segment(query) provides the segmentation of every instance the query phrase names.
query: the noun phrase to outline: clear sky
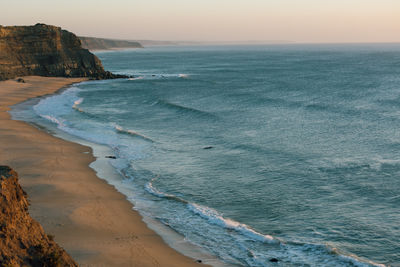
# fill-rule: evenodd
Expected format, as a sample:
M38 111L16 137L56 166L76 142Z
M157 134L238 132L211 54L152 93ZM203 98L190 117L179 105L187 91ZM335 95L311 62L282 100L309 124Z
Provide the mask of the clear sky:
M28 25L40 22L60 26L79 35L126 39L175 40L214 41L282 40L301 42L400 42L400 0L168 0L28 0L0 0L0 25Z

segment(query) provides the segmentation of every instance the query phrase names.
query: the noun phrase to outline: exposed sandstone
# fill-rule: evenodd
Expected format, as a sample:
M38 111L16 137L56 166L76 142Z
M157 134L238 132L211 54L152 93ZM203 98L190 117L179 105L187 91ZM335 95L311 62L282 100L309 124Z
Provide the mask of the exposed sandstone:
M47 76L70 77L89 77L97 79L102 79L121 78L126 76L112 74L111 72L105 71L100 60L86 49L82 48L80 39L74 34L58 27L42 24L37 24L33 26L12 26L6 27L0 26L0 80L11 79L20 76L32 75Z
M52 236L46 235L40 224L31 218L28 212L28 202L26 194L18 183L17 173L6 166L0 166L0 266L77 266L73 259L56 243L52 240Z

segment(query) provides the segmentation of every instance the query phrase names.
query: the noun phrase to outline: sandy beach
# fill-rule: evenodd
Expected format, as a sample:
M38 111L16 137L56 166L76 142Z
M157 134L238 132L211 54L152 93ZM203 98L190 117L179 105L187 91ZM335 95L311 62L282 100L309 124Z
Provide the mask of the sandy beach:
M161 237L147 227L138 213L132 209L132 204L120 193L104 181L98 178L95 173L88 165L95 160L91 153L91 148L63 140L52 136L24 122L11 120L9 113L10 106L31 98L53 93L65 86L85 80L78 78L54 78L32 76L24 78L27 83L19 83L13 80L0 82L0 164L9 165L19 173L21 185L28 194L31 203L30 212L33 218L40 222L47 233L55 236L55 240L82 266L205 266L188 257L182 255L165 244Z

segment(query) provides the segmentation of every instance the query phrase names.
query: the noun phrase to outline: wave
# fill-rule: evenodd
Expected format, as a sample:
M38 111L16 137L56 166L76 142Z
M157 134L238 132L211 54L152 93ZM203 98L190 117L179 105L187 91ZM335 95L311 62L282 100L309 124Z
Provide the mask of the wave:
M234 230L241 233L255 241L258 241L268 243L278 243L280 242L269 235L264 235L255 231L248 226L235 221L228 218L225 218L215 210L211 208L203 206L193 203L188 203L189 210L198 215L208 220L210 223L218 225L227 229Z
M264 235L255 231L248 226L235 221L228 218L225 218L215 210L211 208L207 207L194 203L189 202L181 198L174 195L168 194L160 191L153 186L153 181L157 179L160 176L156 176L156 177L146 184L145 187L146 191L158 197L177 201L186 204L188 209L195 214L207 220L211 223L223 227L227 229L234 230L243 234L247 236L255 241L270 243L274 242L275 243L279 241L275 239L269 235Z
M159 198L178 203L182 208L183 213L178 214L182 217L187 216L195 217L203 226L195 224L191 225L199 227L199 235L203 235L206 240L211 234L217 245L211 250L225 259L232 257L241 262L246 266L268 266L269 261L272 257L278 259L282 264L305 265L311 262L320 264L318 266L373 266L382 267L386 265L362 260L353 255L347 255L327 246L319 244L296 243L283 241L275 237L258 232L247 225L225 217L220 213L212 208L188 201L181 197L163 192L155 187L153 182L160 177L158 175L145 184L145 190L149 193ZM61 127L65 126L62 120L52 116L44 115L43 117L53 122ZM128 130L128 131L119 126L120 130L136 136L138 133ZM209 232L205 229L211 229L211 227L218 230ZM223 242L225 247L221 248L218 242ZM117 169L121 169L121 166L116 166ZM169 224L174 228L174 223ZM179 227L175 230L180 231ZM219 252L222 249L226 251ZM227 248L225 244L229 244Z
M374 261L366 261L364 262L355 255L348 255L338 254L338 256L342 261L350 264L354 266L361 267L373 266L374 267L386 267L386 265L373 262Z
M121 74L131 76L133 75L135 77L126 79L129 80L140 80L144 79L148 80L157 79L179 78L186 79L190 77L190 75L188 74L180 73L176 74L162 73L157 73L145 72L141 71L143 72L139 72L133 73L134 72L119 73L117 74Z
M149 193L160 198L178 202L184 205L189 212L203 219L211 226L227 230L227 232L215 231L211 229L208 231L202 231L200 226L192 219L189 221L199 228L200 235L204 235L204 238L210 238L209 234L213 235L212 239L217 242L229 242L231 247L232 251L227 253L222 253L211 248L216 254L229 261L230 256L243 263L248 266L268 266L269 261L274 258L283 263L304 265L310 262L319 263L326 266L354 266L365 267L370 266L385 267L385 265L366 260L361 259L356 256L351 254L347 255L335 248L320 244L312 244L292 242L286 242L272 236L263 234L254 230L249 226L225 217L217 211L211 208L187 201L180 197L160 191L152 184L160 176L156 176L145 185L145 190ZM173 227L170 223L168 220L168 226ZM263 253L268 250L267 254ZM221 240L225 238L225 241Z
M75 100L73 105L72 108L80 112L84 113L84 111L78 107L83 101L85 99L81 98L77 100Z
M147 77L150 78L188 78L191 76L188 74L178 73L180 74L153 74L149 75L148 73Z
M355 158L333 158L335 159L327 158L322 158L315 161L311 161L310 164L317 165L319 170L326 172L338 171L359 170L365 170L382 171L382 168L388 167L393 168L400 168L400 159L385 159L377 157L372 158L359 159Z
M178 77L183 78L187 78L190 76L187 74L178 74Z
M83 101L85 99L81 98L77 100L75 100L73 105L72 108L77 111L90 118L98 118L97 116L87 111L86 111L79 107L79 106Z
M137 76L139 77L129 78L127 79L129 80L133 80L131 81L136 80L140 80L144 79L144 76Z
M387 159L377 158L375 159L374 159L378 165L380 170L383 166L391 166L395 167L396 166L400 166L400 159Z
M145 185L145 190L151 194L156 196L160 198L163 198L176 201L185 204L189 204L189 202L181 198L174 195L168 194L160 191L153 186L153 181L157 179L160 176L156 176L149 182Z
M394 99L390 99L380 100L375 101L379 104L384 105L382 106L387 106L396 108L400 107L400 99L398 98Z
M56 124L61 127L65 127L65 124L61 121L55 117L54 117L50 115L40 115L41 117L46 119Z
M178 112L192 114L199 116L212 118L216 119L218 117L217 116L211 113L194 108L188 107L174 103L169 102L164 100L159 100L154 104L158 105L171 109L178 111Z
M79 98L78 100L74 101L73 108L75 108L83 102L84 98Z
M271 255L279 260L282 264L295 265L307 265L303 262L315 262L311 260L315 256L317 262L322 266L386 266L370 262L365 263L360 259L353 255L345 255L334 248L330 248L324 245L299 243L297 244L282 241L275 237L269 235L265 235L254 230L249 226L225 217L216 210L199 204L190 202L178 196L162 192L153 185L158 176L145 184L145 190L149 193L159 198L166 199L158 202L170 204L173 202L178 202L182 204L174 204L182 207L184 213L178 214L182 217L188 216L197 218L206 228L199 228L198 232L206 239L208 234L208 236L221 233L227 236L226 239L233 241L229 245L244 252L237 258L241 258L250 266L268 266ZM118 125L113 125L118 133L131 135L140 138L153 140L143 135L132 130L127 130ZM200 110L192 111L193 109L170 103L174 108L183 112L191 112L197 114ZM41 116L62 127L65 126L62 119L50 116ZM78 99L73 104L77 110L84 99ZM212 227L219 230L214 232L201 231ZM380 160L385 164L397 164L397 162L392 162L385 160ZM190 220L188 227L192 227L196 231L195 225ZM327 264L321 264L321 259L327 259ZM220 243L216 243L216 250L221 249ZM71 102L69 102L68 107L71 111ZM215 235L214 237L217 241L220 237ZM342 264L329 264L332 262ZM119 165L116 169L122 169ZM230 240L228 236L234 236ZM254 250L253 244L257 246ZM229 255L235 255L234 253Z
M373 116L377 118L381 118L381 115L376 113L375 111L370 108L366 107L363 108L359 107L352 107L345 105L341 103L332 103L321 101L322 102L307 101L294 98L295 97L271 97L256 93L252 92L242 92L238 93L231 93L226 96L231 97L236 99L240 99L240 102L236 103L240 106L245 106L252 105L283 108L298 110L303 110L308 112L319 113L342 114L349 116L359 116L364 114L368 114L369 116ZM398 117L394 115L393 117Z
M78 107L73 109L79 112L84 115L85 115L90 118L98 118L97 116L89 112L84 110L81 108Z
M154 143L154 140L146 136L132 130L127 130L122 127L118 125L117 124L114 128L118 133L131 135L135 137L138 137L147 141Z
M323 111L328 110L333 107L331 107L328 105L319 104L315 103L311 103L313 104L309 104L305 105L305 108L310 110L319 111Z

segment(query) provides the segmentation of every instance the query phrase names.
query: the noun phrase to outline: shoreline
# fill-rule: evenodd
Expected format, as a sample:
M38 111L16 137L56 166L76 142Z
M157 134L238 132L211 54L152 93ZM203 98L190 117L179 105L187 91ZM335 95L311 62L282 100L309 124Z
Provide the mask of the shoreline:
M29 76L24 78L27 83L19 83L12 80L0 82L0 152L0 162L14 168L19 173L22 186L27 191L31 204L30 213L32 217L41 223L47 233L55 236L55 240L82 266L207 266L198 263L193 259L183 255L171 248L161 237L148 227L139 213L133 209L133 205L116 188L97 176L95 172L89 165L94 164L96 160L90 147L64 140L44 132L25 122L13 120L8 112L11 106L30 99L56 93L75 83L86 81L87 79L56 78Z

